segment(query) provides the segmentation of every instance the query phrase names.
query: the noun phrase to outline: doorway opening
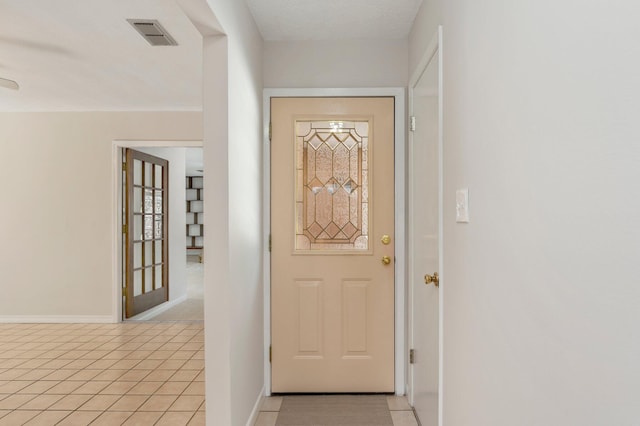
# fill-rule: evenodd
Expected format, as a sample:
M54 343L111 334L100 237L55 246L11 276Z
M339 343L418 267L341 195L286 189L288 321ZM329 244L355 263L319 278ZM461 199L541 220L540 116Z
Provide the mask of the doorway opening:
M190 180L199 179L203 185L202 141L114 141L115 188L114 195L116 200L115 227L119 230L115 246L117 269L115 288L115 304L118 321L204 321L204 285L203 278L204 246L202 239L204 225L202 211L203 187L194 195L188 186ZM143 296L161 287L162 282L166 295L160 302L145 306L133 312L127 308L133 298ZM189 234L195 233L195 229L188 224L190 208L200 210L197 226L199 230L198 252L193 263ZM145 177L147 163L156 168L151 160L166 163L166 171L158 168L156 177L151 173ZM131 176L127 183L127 169L132 170L135 166L142 169L142 180L138 182ZM127 157L132 157L134 151L145 160L131 165L125 165ZM154 186L160 180L163 172L166 179L164 193ZM167 243L163 252L161 242ZM162 219L166 219L166 224L162 227Z

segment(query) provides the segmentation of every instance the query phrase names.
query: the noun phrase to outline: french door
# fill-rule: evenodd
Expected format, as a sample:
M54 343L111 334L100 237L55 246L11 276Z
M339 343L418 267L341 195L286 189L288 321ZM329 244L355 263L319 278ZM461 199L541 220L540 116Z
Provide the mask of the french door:
M168 300L168 160L130 149L125 150L125 210L124 214L125 248L125 277L124 281L125 317L129 318Z

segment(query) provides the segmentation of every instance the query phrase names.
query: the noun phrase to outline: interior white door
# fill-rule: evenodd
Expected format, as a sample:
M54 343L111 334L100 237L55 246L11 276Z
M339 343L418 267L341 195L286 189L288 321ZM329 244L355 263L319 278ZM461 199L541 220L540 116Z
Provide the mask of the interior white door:
M438 425L439 373L439 289L434 283L425 284L425 274L432 275L440 272L441 256L441 245L439 241L441 229L441 140L440 65L439 50L436 45L426 63L424 70L411 88L412 96L411 106L416 125L411 137L409 161L410 173L410 221L409 228L410 248L411 336L414 359L411 368L411 400L422 425L428 426Z

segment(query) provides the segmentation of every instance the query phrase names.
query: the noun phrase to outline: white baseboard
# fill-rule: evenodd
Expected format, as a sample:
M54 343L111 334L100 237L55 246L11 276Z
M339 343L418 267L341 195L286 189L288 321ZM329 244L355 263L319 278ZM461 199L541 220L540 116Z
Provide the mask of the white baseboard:
M176 299L171 301L165 302L159 305L130 318L128 320L146 320L153 319L153 317L173 307L187 299L187 295L186 294Z
M105 316L93 315L90 316L84 315L10 315L0 315L0 323L114 323L114 318L110 315Z
M257 399L250 416L246 424L246 426L252 426L256 423L264 398L265 392L265 388L263 387L260 392Z

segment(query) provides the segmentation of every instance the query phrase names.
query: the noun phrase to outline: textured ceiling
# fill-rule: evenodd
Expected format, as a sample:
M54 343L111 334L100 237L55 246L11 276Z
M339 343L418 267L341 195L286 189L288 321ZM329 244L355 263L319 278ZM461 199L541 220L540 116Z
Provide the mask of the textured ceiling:
M264 40L328 40L351 39L399 39L407 36L422 0L247 0Z
M134 0L130 1L90 0L0 0L0 77L17 81L21 90L15 91L0 87L0 111L38 110L200 110L202 106L201 93L201 37L174 0ZM157 19L180 45L175 47L152 47L127 23L126 18Z
M159 110L202 110L202 79L201 36L174 0L0 0L0 78L18 81L21 88L17 91L0 86L0 111ZM396 39L406 37L422 0L246 0L265 40ZM130 19L157 19L179 44L175 47L152 47L126 22ZM206 4L206 0L179 0L189 4Z

